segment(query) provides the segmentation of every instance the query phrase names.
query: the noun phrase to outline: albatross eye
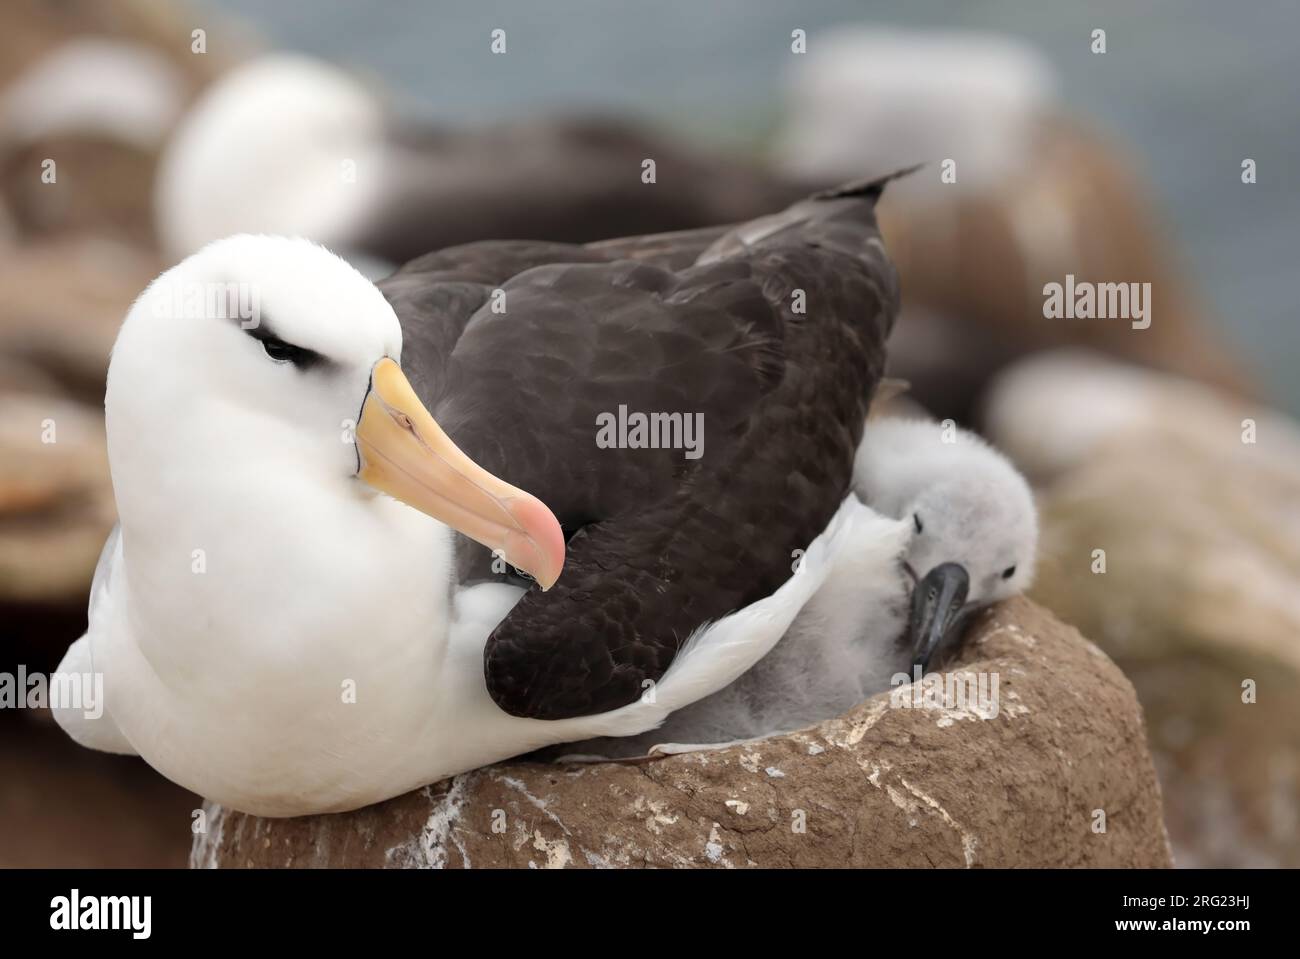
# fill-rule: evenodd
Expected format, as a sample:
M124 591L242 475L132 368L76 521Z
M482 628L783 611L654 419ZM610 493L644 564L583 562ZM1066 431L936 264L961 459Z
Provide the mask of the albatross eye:
M288 343L271 333L264 326L245 330L250 336L260 342L266 355L274 362L282 364L289 363L300 369L307 369L322 359L321 355L313 350Z
M268 357L277 362L294 362L303 351L299 348L276 338L272 337L263 340L262 345Z
M921 534L923 531L923 525L918 513L914 513L913 517L915 529L917 534Z
M1003 571L1002 576L1003 580L1010 579L1014 575L1016 570L1016 566L1012 565Z

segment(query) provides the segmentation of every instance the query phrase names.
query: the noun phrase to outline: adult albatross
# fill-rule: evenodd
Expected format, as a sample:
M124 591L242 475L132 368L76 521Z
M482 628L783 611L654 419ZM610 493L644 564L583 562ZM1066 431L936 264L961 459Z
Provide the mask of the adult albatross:
M773 646L825 575L845 537L837 516L897 303L894 275L879 240L872 211L884 180L821 194L778 214L735 227L582 246L493 242L446 250L416 260L377 288L337 258L304 240L239 236L208 246L156 280L128 313L111 360L106 400L109 452L120 519L95 575L88 633L68 650L61 672L104 675L103 715L58 704L54 715L75 740L96 748L137 753L184 786L239 809L271 816L348 809L544 744L653 729L669 712L727 685ZM703 416L705 453L596 446L596 415L619 408ZM479 542L539 581L514 608L502 604L503 583L458 587L451 529ZM461 580L476 564L467 549Z
M484 654L488 690L499 706L514 715L550 720L598 713L630 703L661 677L684 640L698 627L770 594L789 577L801 550L823 530L849 488L853 459L873 389L881 376L897 301L896 279L875 227L874 204L886 180L873 180L829 191L743 226L577 246L545 243L472 244L418 258L378 285L400 318L415 391L461 448L486 469L533 493L550 507L564 528L569 547L564 576L549 591L531 590L493 632ZM702 426L703 447L696 459L681 448L598 447L596 427L622 411L684 417ZM482 555L461 565L463 579L484 571Z

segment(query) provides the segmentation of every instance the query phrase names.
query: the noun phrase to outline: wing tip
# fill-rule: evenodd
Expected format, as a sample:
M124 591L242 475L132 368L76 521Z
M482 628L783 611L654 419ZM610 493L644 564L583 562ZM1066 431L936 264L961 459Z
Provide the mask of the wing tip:
M857 197L869 197L877 200L882 194L886 185L890 182L910 175L923 167L926 163L918 163L882 176L868 177L848 182L813 194L809 199L816 200L826 200Z

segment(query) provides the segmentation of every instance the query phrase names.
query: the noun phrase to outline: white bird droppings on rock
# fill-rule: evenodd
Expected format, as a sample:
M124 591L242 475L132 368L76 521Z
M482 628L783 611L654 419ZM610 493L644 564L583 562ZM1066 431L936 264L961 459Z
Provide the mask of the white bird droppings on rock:
M451 785L441 801L435 804L419 835L408 841L386 851L387 864L404 868L444 868L448 863L446 844L449 840L456 845L464 868L472 867L467 852L454 833L473 774L453 778ZM427 786L422 788L426 797L432 799L431 787Z
M719 833L719 824L715 822L711 827L708 839L704 849L705 856L710 863L722 865L727 868L733 868L732 864L727 862L723 857L724 848Z
M572 861L572 857L567 841L563 836L552 840L547 840L540 831L535 831L533 844L534 848L544 853L546 857L546 865L542 868L553 869L563 869Z

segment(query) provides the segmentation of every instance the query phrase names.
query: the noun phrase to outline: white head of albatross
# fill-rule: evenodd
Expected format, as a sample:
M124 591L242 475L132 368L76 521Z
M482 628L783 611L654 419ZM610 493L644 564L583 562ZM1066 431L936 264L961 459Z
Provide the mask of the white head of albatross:
M401 330L393 310L376 288L343 260L305 240L243 235L212 244L155 280L129 313L115 346L106 397L110 452L121 512L126 523L158 514L166 497L187 511L224 485L234 495L273 500L303 525L295 531L301 537L337 512L311 513L332 501L345 508L414 519L413 514L379 495L385 493L493 548L548 587L559 575L565 549L559 524L539 500L483 471L455 447L420 401L400 368Z
M208 246L156 280L131 308L113 351L105 403L111 468L121 532L106 548L92 593L90 631L69 653L63 666L103 672L108 713L99 726L59 721L86 745L141 754L167 776L202 794L271 815L356 806L427 782L471 756L527 750L517 730L477 731L502 741L473 748L475 714L455 716L455 709L495 710L481 688L482 664L459 685L446 675L454 569L450 526L502 553L546 587L557 579L564 561L564 535L542 502L480 469L449 440L416 396L398 364L402 343L398 318L378 290L338 257L304 240L239 235Z

